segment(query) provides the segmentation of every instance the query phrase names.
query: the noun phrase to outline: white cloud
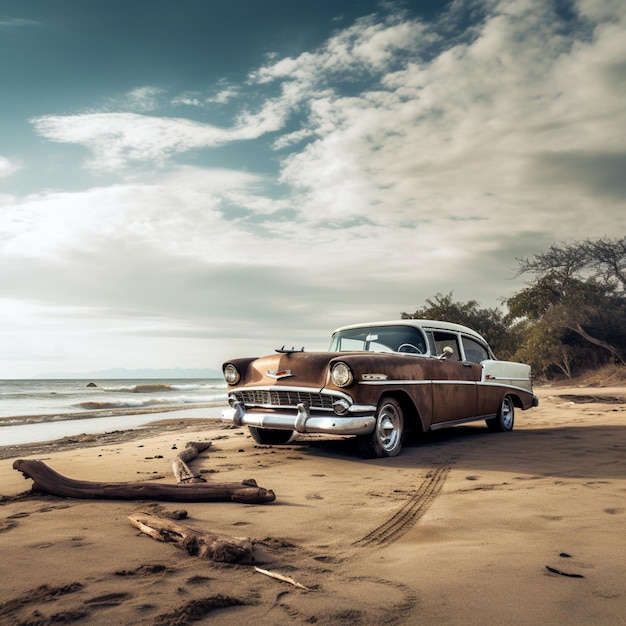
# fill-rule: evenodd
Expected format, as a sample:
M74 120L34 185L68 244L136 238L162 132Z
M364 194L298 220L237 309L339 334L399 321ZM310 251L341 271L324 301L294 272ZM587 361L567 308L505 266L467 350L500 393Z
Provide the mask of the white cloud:
M227 103L239 95L240 95L241 91L238 87L230 85L225 87L221 89L213 96L207 97L204 101L209 104L214 103L221 104L225 104Z
M0 205L4 219L0 224L0 258L54 260L65 264L73 256L85 255L87 259L93 251L101 251L104 242L151 248L168 255L191 257L206 261L218 262L226 256L237 235L223 218L220 205L235 195L241 204L253 206L258 202L254 190L260 180L257 176L235 171L202 169L183 167L164 175L133 184L121 184L75 192L44 192L27 196L20 200L8 197Z
M144 86L132 90L125 96L125 103L132 111L145 112L151 111L157 108L159 104L158 98L163 94L163 90L159 88L148 86Z
M213 95L207 95L197 92L187 92L172 99L172 104L175 106L182 105L192 107L205 108L209 108L213 105L225 105L241 94L241 90L234 86L229 86L221 89Z
M31 19L17 18L7 18L5 19L0 19L0 28L7 28L24 27L37 25L40 23Z
M53 141L79 144L91 149L93 156L91 166L95 168L118 169L130 161L152 160L160 163L170 155L194 149L219 145L225 143L230 137L229 131L181 118L159 118L130 113L94 113L93 114L62 116L44 116L33 120L36 129L40 134Z
M118 170L130 162L151 161L157 164L162 164L175 155L192 150L216 147L227 143L253 139L282 127L287 108L279 101L270 100L257 112L241 112L232 128L222 128L182 118L158 117L129 113L94 113L63 116L44 116L31 120L38 133L53 141L83 145L91 151L92 158L87 165L93 169Z
M0 156L0 178L6 178L12 175L21 169L22 167L21 163L17 162L16 160L12 160L6 157Z

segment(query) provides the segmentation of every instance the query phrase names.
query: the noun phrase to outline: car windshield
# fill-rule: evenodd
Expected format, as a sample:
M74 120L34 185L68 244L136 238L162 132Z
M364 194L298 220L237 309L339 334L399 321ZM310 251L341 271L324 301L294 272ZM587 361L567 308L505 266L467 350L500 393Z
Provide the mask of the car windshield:
M413 354L427 354L426 341L421 331L416 327L397 325L399 326L382 326L364 327L344 330L334 333L329 350L333 352L358 351L387 352L399 352Z

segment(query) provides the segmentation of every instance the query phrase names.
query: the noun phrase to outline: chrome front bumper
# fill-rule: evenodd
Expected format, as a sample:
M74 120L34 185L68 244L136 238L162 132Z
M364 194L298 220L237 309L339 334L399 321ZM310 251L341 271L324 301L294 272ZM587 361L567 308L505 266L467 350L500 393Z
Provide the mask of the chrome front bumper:
M246 411L243 405L239 402L235 402L232 407L222 411L222 418L233 421L236 426L251 426L263 428L282 430L294 430L299 433L321 433L341 435L363 435L371 433L374 429L376 419L374 415L345 416L324 416L312 415L308 407L303 404L297 404L297 414L281 413L265 413L261 411Z

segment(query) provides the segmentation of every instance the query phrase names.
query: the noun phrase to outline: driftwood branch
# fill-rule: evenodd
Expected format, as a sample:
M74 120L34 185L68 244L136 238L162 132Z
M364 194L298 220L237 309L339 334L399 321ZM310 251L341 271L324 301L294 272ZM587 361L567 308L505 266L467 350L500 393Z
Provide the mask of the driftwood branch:
M188 442L185 447L176 457L172 463L172 467L177 483L193 483L206 482L206 480L190 470L187 464L198 456L202 452L211 446L211 442Z
M49 493L56 496L85 499L150 500L185 502L229 501L254 504L267 503L275 500L274 491L259 487L253 479L245 480L241 483L161 484L146 482L128 482L114 483L94 482L71 479L56 472L41 461L17 459L13 464L13 468L23 473L25 477L33 480L33 490Z
M300 583L296 581L292 578L281 574L260 568L255 566L254 568L257 572L267 576L290 584L306 591L309 591L309 588Z
M217 533L201 531L149 513L142 512L128 516L130 523L144 533L159 541L174 543L191 555L217 562L250 564L254 561L252 541L245 538L236 538Z

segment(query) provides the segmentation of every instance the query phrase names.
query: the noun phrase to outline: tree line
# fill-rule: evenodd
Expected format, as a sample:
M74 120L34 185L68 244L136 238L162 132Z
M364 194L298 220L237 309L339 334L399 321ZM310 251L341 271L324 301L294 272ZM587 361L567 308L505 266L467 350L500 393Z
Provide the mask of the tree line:
M527 286L503 302L504 308L480 308L478 301L455 302L452 293L435 295L413 313L402 313L403 318L439 319L466 325L480 333L489 343L499 359L525 362L532 366L535 376L546 378L572 377L611 363L626 365L626 237L615 239L606 238L554 244L548 250L529 258L518 259L517 276L525 276Z

